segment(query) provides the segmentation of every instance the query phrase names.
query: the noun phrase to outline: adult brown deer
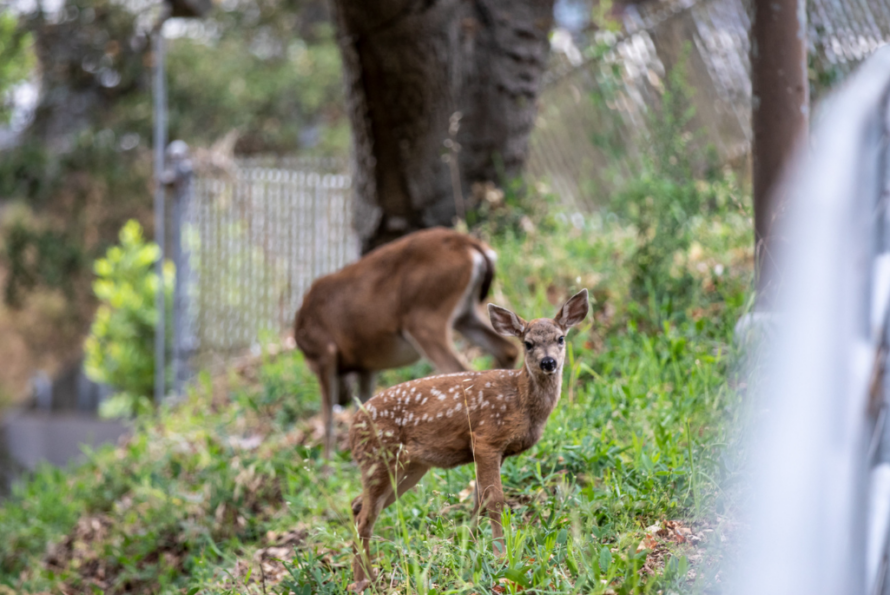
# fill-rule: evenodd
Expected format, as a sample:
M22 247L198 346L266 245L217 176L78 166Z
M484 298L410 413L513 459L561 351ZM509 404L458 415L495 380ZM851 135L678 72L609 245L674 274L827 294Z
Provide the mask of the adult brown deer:
M525 345L525 363L521 370L493 370L482 372L465 372L429 377L397 385L381 392L367 402L355 416L350 432L351 454L360 467L363 492L351 504L358 537L353 564L355 582L351 589L361 592L372 582L369 541L378 514L418 482L431 467L449 468L470 463L476 466L475 510L485 507L491 520L496 553L503 554L501 511L504 501L499 468L506 457L516 455L533 446L541 436L546 422L560 396L566 332L585 318L588 312L588 294L586 288L568 300L552 319L538 319L527 322L509 310L489 304L491 323L500 334L519 337Z
M363 403L372 396L376 371L408 365L424 356L442 373L463 371L469 369L451 345L452 328L458 330L466 339L491 353L500 368L513 368L518 356L518 347L493 331L477 312L477 305L487 296L494 274L494 252L481 241L445 228L435 228L411 234L371 252L355 263L315 281L305 296L295 322L295 340L318 379L321 388L324 431L324 456L329 458L333 445L332 411L334 404L346 405L351 399L343 376L353 371L359 375L359 397Z

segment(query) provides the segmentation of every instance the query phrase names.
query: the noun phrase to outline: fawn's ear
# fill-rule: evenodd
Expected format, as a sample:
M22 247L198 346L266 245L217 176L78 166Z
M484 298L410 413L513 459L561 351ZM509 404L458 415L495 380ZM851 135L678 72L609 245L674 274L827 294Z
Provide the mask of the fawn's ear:
M565 331L581 322L587 316L589 308L587 289L583 289L568 300L561 308L554 318L554 322Z
M488 304L489 315L493 327L495 331L502 335L507 335L521 337L526 327L526 321L511 311L493 304Z

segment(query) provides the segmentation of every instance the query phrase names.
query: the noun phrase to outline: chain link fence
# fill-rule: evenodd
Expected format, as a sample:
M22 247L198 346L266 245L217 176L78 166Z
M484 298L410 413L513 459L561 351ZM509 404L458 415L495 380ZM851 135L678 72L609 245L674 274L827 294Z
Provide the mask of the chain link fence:
M530 141L529 174L548 183L563 205L573 210L589 210L603 203L606 196L639 172L642 149L652 140L652 115L662 102L668 74L677 64L684 64L695 113L689 127L702 132L692 143L694 150L712 146L718 161L746 170L750 148L749 12L745 0L676 0L647 3L624 14L621 31L592 33L575 63L557 58L545 78L537 124ZM358 258L360 248L352 228L351 182L345 162L335 159L249 158L197 171L183 206L182 253L177 257L186 293L177 320L179 353L205 363L255 345L264 330L277 334L287 331L311 281ZM808 9L811 71L815 90L832 85L890 38L890 7L885 0L810 0Z
M559 54L546 78L537 124L531 138L528 168L533 177L548 180L555 195L569 208L587 211L603 203L608 194L639 173L642 151L652 138L653 112L659 108L670 70L679 64L685 65L685 82L693 93L691 102L696 112L688 128L697 132L691 147L704 155L709 147L718 163L729 164L742 174L749 168L751 90L748 55L749 3L745 0L678 0L649 3L627 10L619 32L596 32L581 44L574 63ZM808 0L809 65L814 99L842 79L853 67L890 39L890 4L885 0Z
M350 190L351 180L338 160L237 160L229 170L198 174L194 177L183 214L181 269L187 276L183 281L188 297L184 306L186 313L182 322L184 351L204 364L256 345L263 332L279 334L289 328L304 295L315 278L339 269L359 256L359 245L353 229Z

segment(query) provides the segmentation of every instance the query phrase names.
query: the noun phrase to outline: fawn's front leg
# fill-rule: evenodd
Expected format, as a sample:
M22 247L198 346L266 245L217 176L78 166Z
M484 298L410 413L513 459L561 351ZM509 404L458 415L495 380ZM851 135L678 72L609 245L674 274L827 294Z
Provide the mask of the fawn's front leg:
M489 450L478 447L475 452L476 472L477 476L476 485L477 502L485 507L491 521L494 553L502 557L505 553L505 547L503 537L503 531L501 523L501 513L504 503L504 496L501 482L500 469L502 456L500 452L493 449Z

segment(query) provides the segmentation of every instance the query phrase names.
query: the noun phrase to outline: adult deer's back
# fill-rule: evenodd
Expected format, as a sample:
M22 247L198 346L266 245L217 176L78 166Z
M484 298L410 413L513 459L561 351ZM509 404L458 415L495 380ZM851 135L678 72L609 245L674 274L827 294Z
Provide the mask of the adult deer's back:
M329 455L332 444L332 408L335 403L346 404L350 398L342 376L352 372L359 373L359 397L365 402L372 395L375 371L409 365L424 355L442 373L467 370L467 366L452 348L452 328L456 329L469 340L493 354L499 367L513 367L518 356L518 348L495 332L477 313L477 305L487 294L494 274L493 253L483 242L442 227L414 233L373 251L357 262L333 274L318 279L311 287L296 318L295 340L320 380L325 431L325 453Z

